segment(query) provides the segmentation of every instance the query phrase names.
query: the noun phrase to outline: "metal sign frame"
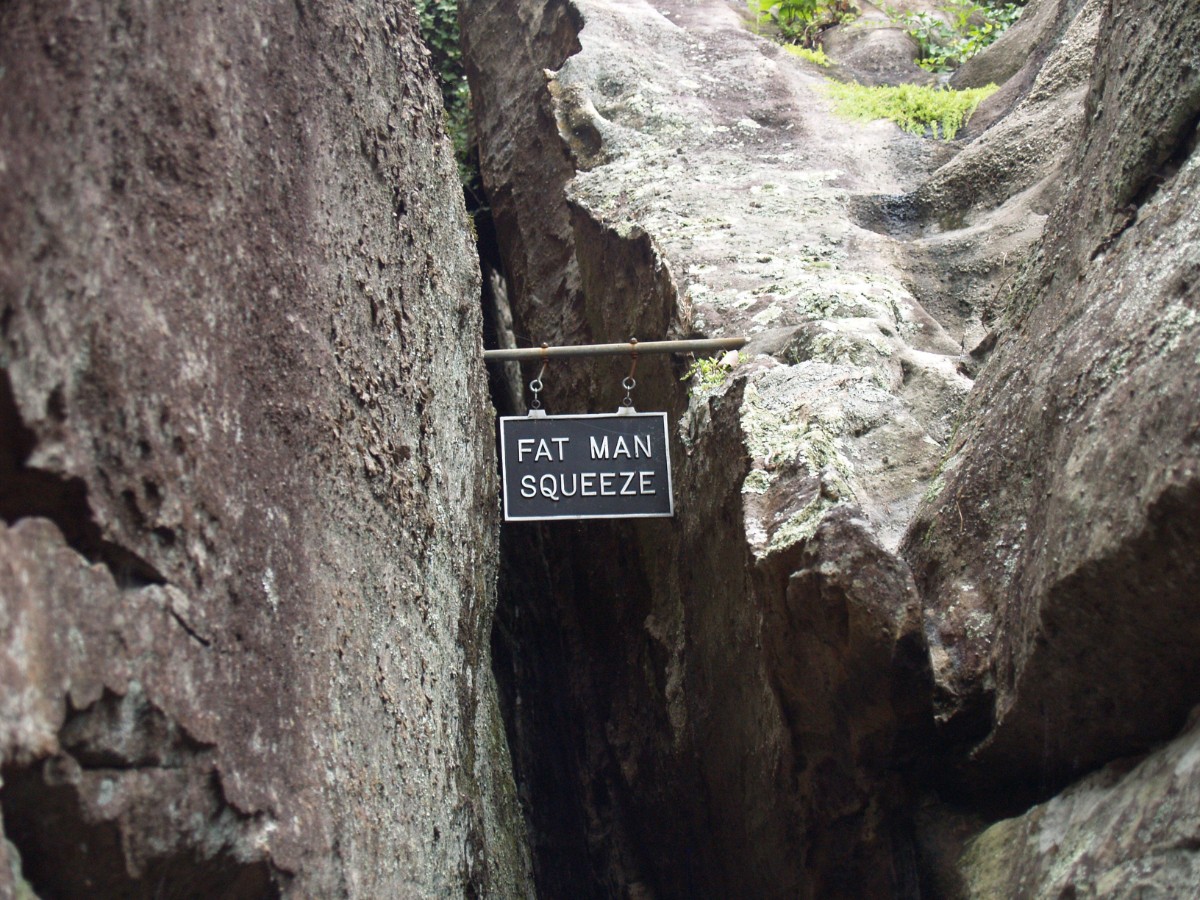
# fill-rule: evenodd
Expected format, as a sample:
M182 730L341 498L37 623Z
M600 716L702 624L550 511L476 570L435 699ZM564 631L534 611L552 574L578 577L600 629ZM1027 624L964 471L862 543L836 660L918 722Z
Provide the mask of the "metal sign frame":
M674 510L673 483L670 456L670 437L666 412L637 412L631 408L623 408L615 413L591 414L506 416L500 418L500 443L502 470L501 472L504 521L543 521L634 518L673 518ZM510 472L505 428L508 422L549 422L569 420L622 419L624 418L657 419L661 422L662 444L666 477L667 511L649 512L543 515L510 515L509 476ZM514 469L513 479L519 477Z

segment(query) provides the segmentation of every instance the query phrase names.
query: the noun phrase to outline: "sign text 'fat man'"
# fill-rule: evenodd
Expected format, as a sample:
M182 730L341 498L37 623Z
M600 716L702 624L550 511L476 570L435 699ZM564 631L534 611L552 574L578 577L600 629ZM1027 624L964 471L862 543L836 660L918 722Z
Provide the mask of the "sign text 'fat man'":
M504 417L500 418L505 520L528 520L672 516L673 508L666 413L630 413L603 415Z

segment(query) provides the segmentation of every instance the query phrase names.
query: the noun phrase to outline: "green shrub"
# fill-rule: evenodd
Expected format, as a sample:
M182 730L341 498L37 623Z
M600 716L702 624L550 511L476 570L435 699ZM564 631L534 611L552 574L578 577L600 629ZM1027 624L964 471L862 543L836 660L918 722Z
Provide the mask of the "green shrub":
M869 87L854 83L846 84L833 82L827 88L834 100L836 112L847 117L868 120L883 118L891 120L909 133L923 135L930 129L934 138L952 139L981 102L998 89L996 85L962 91L907 84L896 86Z
M776 28L782 41L787 44L800 44L814 49L821 32L832 25L852 21L859 12L852 0L748 0L749 8L760 24L771 24Z
M746 359L744 354L731 351L718 358L696 358L680 381L694 381L690 394L703 395L711 393L721 386L735 367Z
M944 72L954 69L999 38L1020 17L1025 1L1007 2L1000 0L983 0L982 4L971 0L948 0L940 8L949 16L950 22L926 12L900 12L885 5L884 10L893 21L903 26L919 45L919 66L931 72Z
M789 44L784 47L791 54L825 68L830 67L830 61L828 57L824 52L822 47L810 48L792 44Z
M458 0L416 0L415 4L422 38L431 53L431 66L438 79L443 99L447 129L453 144L461 178L465 186L475 178L474 166L471 161L470 118L470 94L461 55L457 10Z

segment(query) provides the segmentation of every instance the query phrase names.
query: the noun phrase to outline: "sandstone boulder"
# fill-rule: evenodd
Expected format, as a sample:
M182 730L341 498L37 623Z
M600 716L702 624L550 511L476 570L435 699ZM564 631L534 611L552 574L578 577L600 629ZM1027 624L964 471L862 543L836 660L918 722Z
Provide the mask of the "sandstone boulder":
M527 887L523 844L488 664L496 527L491 421L479 351L478 272L438 101L410 6L376 2L114 4L17 1L0 7L0 558L0 750L6 881L15 869L42 896L147 897L185 890L222 897L521 895Z
M513 323L523 344L746 333L751 339L738 365L714 380L689 377L686 361L657 360L639 369L638 407L667 410L675 422L676 520L509 528L500 648L505 696L543 891L584 896L912 896L935 888L916 848L914 820L938 819L920 832L980 833L1117 757L1148 750L1177 732L1195 698L1196 397L1195 236L1196 15L1179 0L1160 0L1147 20L1123 0L1031 4L1037 47L975 128L948 145L903 134L889 123L852 124L831 115L820 72L744 30L737 12L721 3L578 0L548 18L540 4L480 0L463 8L478 88L484 174L513 247ZM552 366L547 394L552 413L615 408L623 364ZM1057 874L1017 875L1040 865L1029 840L992 876L951 852L947 885L1060 885ZM1137 855L1179 851L1179 872L1191 867L1187 820L1176 807L1163 837L1102 856L1133 873ZM528 22L510 62L485 42L505 22ZM489 83L502 79L522 100L491 99ZM1088 828L1084 804L1069 812L1080 841Z
M999 344L976 386L936 488L909 533L906 549L926 598L941 718L970 749L966 764L981 789L1045 792L1115 756L1139 751L1174 734L1197 699L1197 541L1200 537L1197 380L1198 301L1196 120L1200 108L1197 55L1200 16L1190 4L1165 2L1150 19L1127 4L1115 3L1102 29L1088 101L1087 129L1067 168L1072 177L1050 219L1040 251L1010 293Z
M956 863L951 890L979 900L1001 896L1071 896L1083 898L1126 896L1184 897L1193 893L1200 878L1200 822L1197 817L1199 780L1200 739L1194 718L1181 736L1144 759L1120 760L1079 781L1051 800L1015 818L999 821L971 840Z

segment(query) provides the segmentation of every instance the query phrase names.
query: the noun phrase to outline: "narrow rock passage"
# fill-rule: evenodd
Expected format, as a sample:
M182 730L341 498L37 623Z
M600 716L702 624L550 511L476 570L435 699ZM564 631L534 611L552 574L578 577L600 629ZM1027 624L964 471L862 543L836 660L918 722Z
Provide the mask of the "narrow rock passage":
M546 896L907 896L915 891L915 854L897 773L928 716L918 602L907 567L891 553L935 470L957 408L971 383L957 368L973 313L934 320L908 290L901 242L858 224L857 204L914 190L950 151L884 123L851 123L831 114L821 74L747 29L725 3L575 3L570 6L493 2L464 7L464 33L480 131L482 165L510 278L516 334L526 344L745 333L753 339L731 377L707 389L683 384L681 363L649 359L639 370L638 407L668 410L675 422L675 521L508 527L496 653L522 795L529 811L539 888ZM551 412L601 411L614 403L619 375L601 366L562 365L546 378Z
M959 141L944 143L903 133L889 122L850 122L832 113L826 72L747 30L738 6L720 2L579 0L549 7L520 0L476 0L463 10L485 176L512 289L514 331L523 344L746 334L751 340L736 368L712 379L687 379L685 363L660 361L639 370L638 407L667 410L675 420L676 519L667 522L509 527L497 657L506 667L510 738L532 827L540 889L548 896L909 897L930 892L929 849L918 838L913 813L934 793L963 798L950 770L968 763L992 726L994 673L1007 665L989 650L1001 624L986 582L953 580L953 561L937 557L988 517L991 497L982 487L961 506L942 501L945 463L975 376L1013 326L1003 315L1038 285L1036 245L1053 212L1066 232L1076 210L1062 208L1077 176L1064 165L1077 152L1105 5L1095 0L1033 0L1011 36L1021 58L999 54L988 69L1009 79ZM546 395L552 412L600 412L616 404L617 367L564 365L551 372ZM977 773L974 796L1033 802L1011 782ZM907 559L928 560L919 587L940 590L937 607L921 595ZM1004 528L1018 529L1021 511L1005 509ZM977 460L996 455L982 438Z
M955 369L972 327L970 312L934 319L907 289L903 245L855 223L855 198L903 194L916 188L949 151L935 142L905 134L889 122L855 123L833 114L819 70L747 31L741 17L726 3L586 3L581 52L568 60L549 82L558 124L581 170L566 191L576 216L647 233L678 284L678 328L711 334L746 334L752 337L745 425L756 454L747 492L760 498L748 511L749 536L759 554L820 518L816 509L777 522L776 467L781 457L801 455L830 488L822 507L855 498L889 548L895 546L931 475L969 381Z

